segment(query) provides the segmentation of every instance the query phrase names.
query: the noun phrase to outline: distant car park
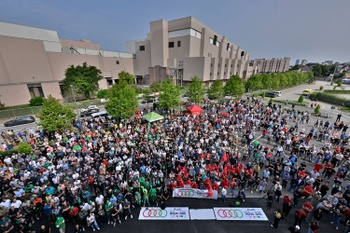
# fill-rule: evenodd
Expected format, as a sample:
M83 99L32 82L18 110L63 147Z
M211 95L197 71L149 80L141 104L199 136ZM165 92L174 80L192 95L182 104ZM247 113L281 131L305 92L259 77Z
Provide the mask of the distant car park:
M32 116L22 116L24 117L19 117L9 121L5 122L4 125L5 127L9 127L19 125L31 123L35 122L35 118Z

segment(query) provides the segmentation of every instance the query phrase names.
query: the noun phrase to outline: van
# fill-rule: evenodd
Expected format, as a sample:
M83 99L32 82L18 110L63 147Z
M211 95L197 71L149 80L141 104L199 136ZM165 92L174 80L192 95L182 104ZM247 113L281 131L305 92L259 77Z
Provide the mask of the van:
M275 92L266 92L265 94L265 98L266 97L274 98L278 96L277 95Z
M302 93L302 95L306 96L312 94L313 93L312 89L304 89Z
M101 117L105 117L109 114L105 111L99 111L101 112L92 113L91 116L92 118Z

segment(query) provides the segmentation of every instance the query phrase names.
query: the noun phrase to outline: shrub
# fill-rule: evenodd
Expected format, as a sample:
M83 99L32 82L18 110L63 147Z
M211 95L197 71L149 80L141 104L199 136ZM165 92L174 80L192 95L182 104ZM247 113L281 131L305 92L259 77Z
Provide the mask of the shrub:
M261 96L262 96L263 100L265 97L266 93L264 91Z
M108 98L109 92L109 90L107 89L102 89L98 91L96 95L97 97L97 98L101 99L105 99Z
M30 106L42 106L44 99L44 97L39 96L35 96L37 97L33 97L32 100L31 98L29 102Z
M342 86L342 81L340 80L337 81L337 86L340 87Z
M321 87L318 89L322 91L324 89L323 86L319 86Z
M316 115L320 114L320 105L317 105L314 111L315 116Z
M271 97L268 103L268 107L269 105L271 107L273 103L273 99Z
M25 142L20 142L17 149L19 153L28 154L30 154L33 150L29 143Z
M350 94L350 90L324 90L325 93L340 94Z
M6 109L5 108L5 104L2 104L0 101L0 110Z
M304 102L304 98L303 95L300 95L299 99L298 100L299 103L303 103Z
M17 149L12 149L10 150L4 151L0 151L0 155L5 156L13 154L18 154L19 153Z

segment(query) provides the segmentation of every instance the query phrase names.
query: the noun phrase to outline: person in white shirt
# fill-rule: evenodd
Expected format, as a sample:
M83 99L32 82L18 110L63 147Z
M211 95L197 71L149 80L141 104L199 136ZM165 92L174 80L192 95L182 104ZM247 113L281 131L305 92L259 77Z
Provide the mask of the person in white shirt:
M94 232L97 228L97 230L101 230L100 229L96 221L95 215L92 213L91 212L87 218L87 222L88 226L90 226L93 230Z
M12 206L16 209L19 209L22 203L22 201L21 201L14 197L14 198L10 206L11 208Z
M224 187L222 187L221 194L221 202L225 203L226 196L227 194L227 189Z
M99 196L97 196L95 200L98 205L102 205L104 202L104 197L101 193Z
M6 208L8 211L10 209L11 203L10 199L6 199L4 198L2 202L1 201L0 206Z

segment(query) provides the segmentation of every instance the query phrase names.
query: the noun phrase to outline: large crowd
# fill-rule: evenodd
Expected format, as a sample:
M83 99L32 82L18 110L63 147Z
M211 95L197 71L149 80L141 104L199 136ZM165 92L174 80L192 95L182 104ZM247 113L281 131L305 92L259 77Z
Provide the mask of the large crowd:
M210 188L219 191L222 203L230 195L244 202L246 198L246 192L265 194L268 209L281 202L281 210L276 210L273 227L277 227L279 219L287 217L293 206L297 209L295 213L295 227L290 232L299 231L304 219L311 223L309 228L316 231L323 214L330 213L337 230L340 226L340 220L344 218L347 232L350 228L350 186L347 186L349 175L349 150L347 146L350 135L347 131L348 127L341 119L341 115L334 120L321 118L311 122L311 114L307 111L299 111L294 108L286 109L280 105L273 104L269 106L254 98L248 98L244 100L212 103L207 101L203 105L203 114L193 115L181 110L165 111L163 121L149 123L136 116L126 120L119 120L108 118L87 118L74 123L74 129L60 132L49 133L38 129L27 129L17 134L10 130L1 134L3 142L1 149L8 150L21 141L28 142L34 150L29 154L12 154L2 157L0 163L1 196L0 211L0 229L5 233L20 232L31 232L33 224L45 216L49 219L49 224L41 226L38 232L50 232L50 226L54 226L61 232L65 232L67 222L73 222L75 232L81 232L88 228L99 230L106 225L116 227L134 216L132 209L144 206L162 206L172 195L172 190L186 185L193 188L204 189ZM311 207L300 208L300 202L310 203ZM312 125L311 130L305 130L305 125ZM147 110L138 113L141 117Z

